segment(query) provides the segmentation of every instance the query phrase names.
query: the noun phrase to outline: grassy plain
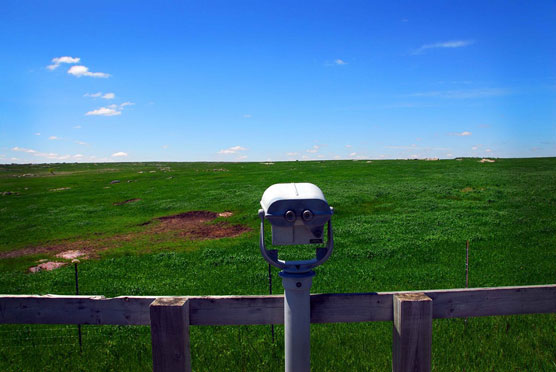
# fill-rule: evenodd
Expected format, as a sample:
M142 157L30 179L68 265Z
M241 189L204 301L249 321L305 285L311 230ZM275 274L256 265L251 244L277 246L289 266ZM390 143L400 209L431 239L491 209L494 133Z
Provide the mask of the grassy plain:
M122 163L100 164L0 165L0 252L75 241L100 239L143 229L140 225L155 218L193 210L228 211L235 213L225 221L248 226L252 230L237 237L213 240L153 239L146 237L117 244L80 263L80 288L81 294L116 295L214 295L267 293L267 267L258 249L258 202L266 187L277 182L311 182L320 186L335 211L333 218L336 247L331 259L316 271L312 293L462 288L465 284L465 241L470 240L470 287L546 284L556 282L556 158L500 159L493 163L479 163L476 159L429 161L347 161L262 163ZM433 371L556 371L556 314L469 319L466 326L462 320L436 320L433 325ZM83 351L79 353L75 326L35 326L1 325L0 330L0 371L41 370L137 371L151 369L150 333L148 327L83 326ZM283 371L283 327L277 327L277 340L272 344L269 326L232 326L224 327L193 327L191 336L194 371ZM366 324L324 324L312 326L312 362L314 371L388 371L391 367L391 323L370 323ZM0 294L74 294L73 267L67 266L50 272L28 273L28 268L49 255L45 253L0 260ZM282 291L276 269L273 273L275 294ZM140 197L140 202L118 205L113 203ZM17 194L1 196L6 190Z

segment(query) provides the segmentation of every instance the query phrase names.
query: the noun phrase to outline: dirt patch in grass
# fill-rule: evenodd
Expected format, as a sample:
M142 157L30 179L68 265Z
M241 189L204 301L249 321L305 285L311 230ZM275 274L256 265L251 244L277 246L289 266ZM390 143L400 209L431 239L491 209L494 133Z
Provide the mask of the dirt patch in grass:
M248 226L233 224L223 221L213 221L219 217L229 217L231 212L218 213L209 211L191 211L175 215L159 217L139 225L144 228L140 230L112 236L74 241L64 241L50 244L28 247L14 251L0 253L0 258L12 258L30 255L41 254L55 255L60 258L69 259L81 256L82 258L95 257L98 252L121 246L125 243L139 239L151 239L156 242L183 240L187 241L196 240L216 239L230 237L235 237L250 230Z
M75 259L79 257L86 258L86 252L85 252L78 250L67 250L69 251L64 251L57 254L56 253L56 257L71 260L71 259Z
M34 273L41 271L51 271L58 268L66 265L66 263L64 262L56 262L51 261L47 262L41 263L39 265L32 267L29 268L29 272Z
M130 203L134 203L143 200L139 198L132 198L134 199L129 199L124 201L118 202L113 203L113 205L117 206L126 204Z

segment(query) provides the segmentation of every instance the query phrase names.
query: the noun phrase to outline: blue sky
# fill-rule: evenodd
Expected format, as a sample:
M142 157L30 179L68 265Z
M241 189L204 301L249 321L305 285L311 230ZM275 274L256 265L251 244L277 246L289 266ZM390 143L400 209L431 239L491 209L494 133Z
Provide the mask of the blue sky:
M517 157L556 156L556 1L434 1L430 2L304 1L141 2L131 1L4 1L0 7L0 163L122 161L247 161L324 159L456 157L460 156Z

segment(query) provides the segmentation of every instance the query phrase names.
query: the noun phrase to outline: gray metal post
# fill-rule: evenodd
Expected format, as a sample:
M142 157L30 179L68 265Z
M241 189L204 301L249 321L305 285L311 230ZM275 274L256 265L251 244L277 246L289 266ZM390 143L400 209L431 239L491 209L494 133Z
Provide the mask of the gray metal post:
M310 372L310 290L312 283L312 277L316 274L312 271L300 274L298 273L294 274L283 271L280 274L284 289L284 314L285 336L285 372Z

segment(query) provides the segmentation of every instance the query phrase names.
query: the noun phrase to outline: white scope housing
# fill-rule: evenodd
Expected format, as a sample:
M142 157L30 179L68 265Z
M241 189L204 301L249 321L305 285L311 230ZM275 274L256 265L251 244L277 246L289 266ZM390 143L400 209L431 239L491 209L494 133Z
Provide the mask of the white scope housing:
M264 216L270 223L272 227L272 245L281 245L318 244L323 243L324 226L332 216L332 210L329 206L321 190L316 185L309 183L284 183L270 186L264 193L260 203L264 212Z
M329 206L321 190L316 185L309 183L284 183L270 186L264 193L260 203L263 208L258 211L261 221L260 246L262 255L270 264L290 272L307 272L312 268L321 264L329 258L333 248L333 239L331 221L331 216L333 212L333 208ZM325 242L324 237L325 225L327 225L327 237L326 246L317 248L315 259L300 261L286 261L278 260L278 250L267 250L264 243L264 220L270 221L272 232L272 245L289 245L320 244Z

